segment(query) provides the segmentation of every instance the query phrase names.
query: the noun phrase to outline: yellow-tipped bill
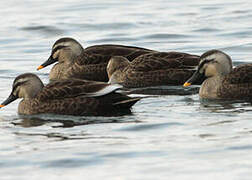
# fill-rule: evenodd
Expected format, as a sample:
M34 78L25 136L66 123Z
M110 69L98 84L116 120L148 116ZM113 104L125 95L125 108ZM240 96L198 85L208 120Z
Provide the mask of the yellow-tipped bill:
M190 86L192 84L188 82L185 82L183 86L186 87Z
M45 67L41 65L36 69L39 70L43 68Z
M6 105L0 105L0 108L4 107Z

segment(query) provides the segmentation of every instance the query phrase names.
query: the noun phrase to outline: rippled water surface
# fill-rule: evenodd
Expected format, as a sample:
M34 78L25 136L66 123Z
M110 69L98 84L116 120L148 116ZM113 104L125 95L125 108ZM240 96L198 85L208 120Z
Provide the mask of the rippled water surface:
M88 117L54 116L47 115L27 117L17 115L17 101L0 110L0 180L55 179L140 179L228 179L238 179L247 180L251 179L252 159L252 105L248 103L230 103L218 102L204 103L199 101L198 93L191 95L166 95L144 98L133 107L133 114L117 117ZM65 36L73 37L80 41L84 47L96 44L112 43L141 46L162 51L169 51L173 50L199 54L214 48L221 49L231 56L235 64L251 62L252 58L252 2L243 0L183 1L148 0L136 1L126 0L122 1L116 0L101 1L97 0L48 1L10 0L1 0L0 5L1 9L0 14L0 82L0 101L4 100L10 93L13 80L17 75L26 72L33 72L39 75L45 83L48 82L48 75L50 67L37 72L35 68L49 57L52 44L59 38Z

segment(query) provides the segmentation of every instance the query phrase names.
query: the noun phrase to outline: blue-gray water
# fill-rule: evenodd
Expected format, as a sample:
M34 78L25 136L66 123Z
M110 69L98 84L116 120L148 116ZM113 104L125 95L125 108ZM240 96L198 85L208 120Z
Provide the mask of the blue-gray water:
M60 180L77 179L139 180L166 179L178 180L199 179L204 180L208 179L247 180L251 179L252 159L252 105L248 103L202 104L197 94L182 96L172 95L160 96L143 99L132 108L133 114L120 117L77 117L61 116L21 117L17 115L18 100L0 110L0 180L18 180L37 179ZM50 67L37 72L36 68L49 57L52 44L59 38L65 36L73 37L80 41L84 47L96 44L111 43L141 46L162 51L169 51L173 50L199 54L214 48L223 50L231 56L235 64L251 62L252 58L252 2L245 0L215 0L211 1L191 0L180 1L176 0L148 0L136 1L126 0L122 1L116 0L101 1L97 0L65 0L57 1L1 0L0 22L1 26L0 33L0 101L4 100L10 93L13 80L17 75L26 72L36 72L44 82L48 82L48 74Z

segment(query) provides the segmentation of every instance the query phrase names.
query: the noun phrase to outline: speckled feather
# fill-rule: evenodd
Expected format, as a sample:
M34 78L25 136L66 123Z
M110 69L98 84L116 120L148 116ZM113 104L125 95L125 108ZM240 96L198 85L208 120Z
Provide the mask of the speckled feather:
M198 65L199 61L199 56L185 53L175 52L157 52L153 53L147 54L137 57L134 61L131 62L130 67L132 69L136 71L145 71L143 72L160 70L173 69L190 69L194 68Z
M129 112L131 106L135 104L140 98L131 98L125 95L120 94L113 91L102 96L94 97L86 97L89 93L93 93L103 89L109 85L105 83L100 82L96 82L84 81L76 79L68 79L70 80L58 81L50 83L42 89L42 90L34 99L24 100L20 102L20 106L25 107L19 114L27 114L50 113L60 114L75 115L107 115L124 112Z
M66 78L78 78L90 80L100 81L104 81L104 82L108 81L108 77L107 75L106 68L107 64L111 57L116 55L122 56L127 58L131 61L137 57L143 54L146 54L152 52L156 52L151 50L142 48L129 46L115 45L95 45L97 46L92 46L85 49L83 53L75 60L74 64L65 71L63 77Z
M84 52L88 54L93 54L91 55L98 54L103 55L109 57L108 59L106 58L104 58L107 63L112 56L121 56L125 57L130 61L134 60L137 57L143 54L149 53L152 52L156 52L154 51L149 49L138 47L133 46L117 45L106 44L104 45L97 45L88 47L84 49Z
M109 84L101 82L90 81L77 79L66 79L68 80L57 81L50 83L46 86L44 87L42 92L36 97L41 101L48 99L58 99L75 97L83 95L88 95L86 94L96 92L103 89L108 86L109 86Z
M217 93L218 97L228 99L252 99L252 64L242 64L244 65L240 65L235 68L228 74L223 77L222 83L220 87L218 88Z
M130 65L123 70L120 76L120 81L124 87L131 87L129 88L138 87L142 87L164 85L181 85L194 73L195 69L199 62L199 56L185 53L173 52L156 52L153 53L142 55L138 57L130 63Z

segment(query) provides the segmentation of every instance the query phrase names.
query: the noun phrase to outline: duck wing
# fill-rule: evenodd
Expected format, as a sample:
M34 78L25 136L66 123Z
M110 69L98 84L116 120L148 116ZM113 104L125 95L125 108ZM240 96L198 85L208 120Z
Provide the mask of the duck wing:
M110 55L96 54L91 54L84 52L76 59L76 62L75 60L76 65L80 66L87 65L91 65L104 64L108 62L111 57Z
M71 67L67 69L65 73L67 74L68 78L74 77L75 78L86 79L91 80L102 81L107 82L108 80L106 69L107 64L111 57L114 56L123 56L131 60L135 59L136 57L147 53L154 52L154 51L142 48L128 46L114 45L101 45L97 46L93 46L86 49L85 49L83 53L79 56Z
M244 65L240 65L233 69L233 71L232 71L224 77L222 81L222 85L220 87L217 92L219 97L230 99L234 98L237 99L252 99L252 64L242 64Z
M252 83L252 64L243 64L236 67L227 75L225 77L223 81L223 82L233 84L237 84Z
M185 53L175 52L154 52L156 53L151 53L139 56L135 60L131 62L130 68L136 71L143 71L143 72L159 70L172 69L191 69L195 68L198 65L199 61L199 56Z
M69 80L57 81L47 84L39 94L37 98L41 101L45 101L49 99L51 100L56 99L60 99L78 97L78 96L85 97L97 97L105 95L115 91L121 88L122 86L117 84L111 85L106 83L100 82L83 80L75 79L67 79Z
M109 57L106 62L108 62L111 57L114 56L121 56L125 57L130 61L143 54L151 53L152 52L156 52L156 51L144 48L132 46L118 45L107 44L103 45L99 45L91 46L85 49L84 48L84 53L86 53L90 55L92 55L96 54L104 56L104 58Z

